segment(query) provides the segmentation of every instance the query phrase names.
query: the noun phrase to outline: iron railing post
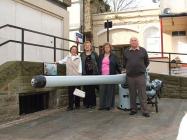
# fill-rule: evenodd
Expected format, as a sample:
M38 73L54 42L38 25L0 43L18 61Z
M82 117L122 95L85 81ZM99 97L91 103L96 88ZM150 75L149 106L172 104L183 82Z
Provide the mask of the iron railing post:
M24 61L24 29L21 29L21 33L22 31L21 36L22 36L21 39L22 37L21 44L21 61Z
M171 53L169 53L169 75L171 75Z
M54 37L54 62L56 62L56 37Z

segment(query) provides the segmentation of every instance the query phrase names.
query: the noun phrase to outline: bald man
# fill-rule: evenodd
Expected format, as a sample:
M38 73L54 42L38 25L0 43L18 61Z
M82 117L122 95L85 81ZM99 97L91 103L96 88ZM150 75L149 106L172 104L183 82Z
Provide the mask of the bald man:
M139 43L137 38L135 37L131 37L130 40L130 48L127 48L124 52L124 67L126 70L128 84L129 88L130 100L131 111L129 115L135 115L137 112L137 108L136 99L137 95L138 95L140 102L142 114L145 117L150 117L147 107L147 103L146 86L146 79L145 75L146 69L149 64L149 61L147 51L143 48L139 46Z

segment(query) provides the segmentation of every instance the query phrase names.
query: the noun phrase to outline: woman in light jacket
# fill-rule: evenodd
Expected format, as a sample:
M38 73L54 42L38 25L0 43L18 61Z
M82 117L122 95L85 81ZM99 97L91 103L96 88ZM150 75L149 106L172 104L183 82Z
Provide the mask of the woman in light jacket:
M77 46L73 45L70 49L70 54L68 55L63 59L58 62L60 64L66 64L66 75L71 76L81 75L82 73L82 64L80 56L78 54L78 50ZM74 105L75 103L75 108L78 109L80 108L80 97L73 95L73 93L75 89L76 88L80 89L80 86L69 86L68 89L69 105L67 108L67 111L73 110L74 109Z

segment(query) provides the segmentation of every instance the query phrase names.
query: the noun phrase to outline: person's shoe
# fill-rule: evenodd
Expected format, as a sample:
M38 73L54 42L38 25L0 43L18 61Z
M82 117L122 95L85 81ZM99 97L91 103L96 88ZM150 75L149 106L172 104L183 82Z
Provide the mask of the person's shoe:
M138 112L135 111L130 111L129 115L134 115Z
M80 106L75 106L75 109L80 109Z
M66 111L70 111L73 110L73 107L67 107Z
M90 109L95 109L95 106L89 106Z
M142 115L145 117L150 117L149 113L143 113Z

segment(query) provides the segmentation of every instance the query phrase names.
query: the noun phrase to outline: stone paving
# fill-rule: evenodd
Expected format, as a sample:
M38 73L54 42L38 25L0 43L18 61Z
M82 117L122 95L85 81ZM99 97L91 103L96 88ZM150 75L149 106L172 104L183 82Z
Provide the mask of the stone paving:
M47 111L43 111L24 116L18 120L4 124L0 124L0 140L176 140L177 135L180 122L182 118L187 110L187 100L183 99L171 99L163 98L159 100L159 112L155 114L155 108L150 106L151 116L150 118L146 118L141 115L141 111L139 111L137 115L129 116L128 111L117 110L117 109L110 111L100 111L96 109L83 109L71 111L67 112L62 109Z

